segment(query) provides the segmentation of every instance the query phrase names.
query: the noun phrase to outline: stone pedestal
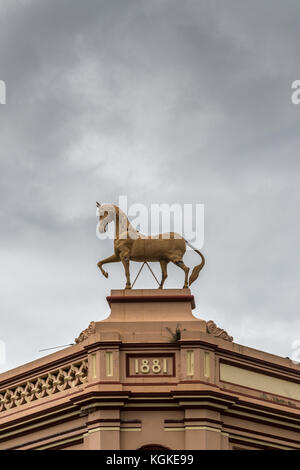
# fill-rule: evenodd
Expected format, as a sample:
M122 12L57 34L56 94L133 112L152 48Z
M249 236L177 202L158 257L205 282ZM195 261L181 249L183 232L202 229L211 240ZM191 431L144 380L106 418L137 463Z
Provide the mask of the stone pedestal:
M124 342L143 342L147 343L160 342L165 343L172 340L172 335L170 331L191 332L206 332L206 321L198 319L191 313L195 306L194 298L189 289L172 289L160 290L140 289L138 290L115 290L111 291L111 295L107 297L107 301L111 309L111 313L105 320L93 323L90 330L95 334L99 334L102 339L114 338Z

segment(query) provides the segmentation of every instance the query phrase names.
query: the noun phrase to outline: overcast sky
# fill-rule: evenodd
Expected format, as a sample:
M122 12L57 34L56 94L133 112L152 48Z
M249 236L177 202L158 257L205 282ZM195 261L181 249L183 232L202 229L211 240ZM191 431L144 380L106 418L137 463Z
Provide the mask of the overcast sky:
M0 79L7 83L7 105L0 105L0 260L0 339L6 343L7 359L0 367L3 371L40 357L39 349L70 343L93 320L101 320L109 311L105 298L112 288L124 288L123 267L117 264L106 267L111 277L107 280L99 273L96 262L113 253L112 240L99 241L95 235L95 200L117 203L119 195L128 195L128 203L205 203L205 242L203 249L208 263L191 289L197 302L196 314L206 320L213 320L235 337L235 342L286 357L292 354L292 342L300 338L300 255L299 186L300 107L291 103L291 83L299 78L300 0L206 0L0 0ZM166 287L182 287L182 271L171 265ZM155 287L155 282L145 270L135 287ZM191 266L199 262L197 255L188 253L185 260ZM155 272L159 275L159 265L154 265Z

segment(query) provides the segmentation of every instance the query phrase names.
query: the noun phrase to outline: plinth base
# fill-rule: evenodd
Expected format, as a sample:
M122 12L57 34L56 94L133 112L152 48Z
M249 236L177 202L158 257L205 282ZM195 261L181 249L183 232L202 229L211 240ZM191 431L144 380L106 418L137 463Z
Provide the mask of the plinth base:
M171 342L180 329L180 337L182 332L193 331L206 332L206 322L197 318L192 314L192 310L195 306L194 298L189 289L167 289L163 290L137 289L135 290L112 290L111 295L106 298L111 308L111 312L108 318L102 321L94 323L93 328L94 333L98 332L101 336L102 340L105 338L117 338L123 341L130 342Z
M193 321L198 321L192 314L191 309L195 308L194 296L191 294L190 289L171 289L161 290L138 289L134 290L112 290L110 295L107 300L111 308L111 315L104 321L108 322L133 321L141 322L170 321L180 321L184 320Z

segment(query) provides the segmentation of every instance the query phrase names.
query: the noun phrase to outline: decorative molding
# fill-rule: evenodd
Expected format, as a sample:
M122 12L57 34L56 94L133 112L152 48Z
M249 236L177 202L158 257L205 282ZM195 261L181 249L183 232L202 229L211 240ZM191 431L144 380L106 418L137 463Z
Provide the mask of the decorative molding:
M229 335L226 331L218 327L214 321L211 320L206 323L207 331L207 333L211 334L215 337L219 337L223 339L231 342L233 341L233 337Z
M92 320L87 328L80 333L79 337L75 339L75 343L77 344L85 340L91 335L95 333L96 329L96 323L93 321Z
M192 310L195 308L195 303L194 296L190 294L180 294L166 295L162 295L156 294L158 295L119 295L107 296L106 299L110 307L112 303L135 303L156 302L190 302Z
M6 390L0 390L0 412L8 410L54 394L68 389L73 388L86 382L87 378L88 368L87 361L84 360L67 366L62 367L57 370L49 372L33 379L28 380L27 382L18 384Z

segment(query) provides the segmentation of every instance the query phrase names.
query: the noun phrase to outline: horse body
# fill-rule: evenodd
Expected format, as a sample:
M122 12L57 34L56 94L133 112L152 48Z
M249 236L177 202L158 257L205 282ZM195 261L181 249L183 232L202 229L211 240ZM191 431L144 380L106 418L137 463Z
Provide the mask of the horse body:
M184 263L182 259L186 251L186 240L178 234L173 232L161 234L154 236L145 236L132 227L125 214L116 206L108 204L102 205L97 203L99 219L98 229L102 234L106 229L107 224L113 221L115 222L114 255L98 262L98 266L104 276L108 278L108 273L103 270L103 264L115 262L122 262L125 268L126 280L126 288L131 289L129 265L129 261L146 262L160 262L162 273L162 279L159 288L163 288L164 283L167 277L167 263L172 262L185 271L185 277L184 288L191 284L198 276L205 263L204 256L197 250L193 248L201 257L201 263L195 267L189 280L188 277L189 269Z
M172 257L177 256L181 259L184 254L186 250L186 244L184 239L164 238L160 236L154 237L142 237L132 241L134 242L131 245L129 253L129 259L133 261L142 262L146 261L153 262L160 262L163 258L167 261L171 261ZM117 251L122 251L122 241L116 246L120 249ZM172 234L163 234L167 236Z

